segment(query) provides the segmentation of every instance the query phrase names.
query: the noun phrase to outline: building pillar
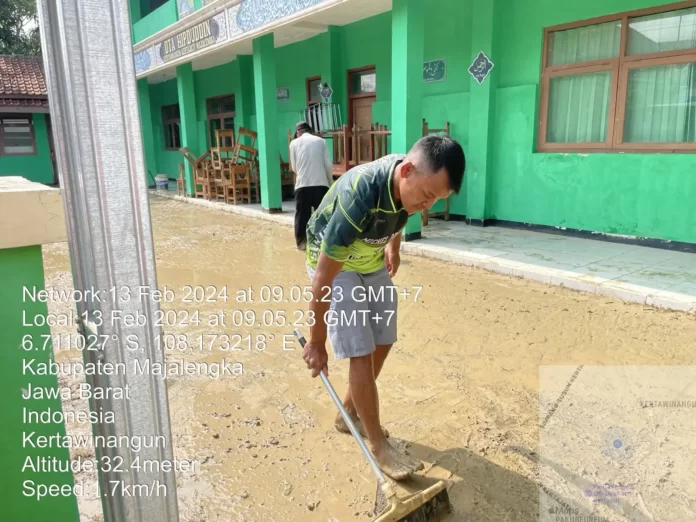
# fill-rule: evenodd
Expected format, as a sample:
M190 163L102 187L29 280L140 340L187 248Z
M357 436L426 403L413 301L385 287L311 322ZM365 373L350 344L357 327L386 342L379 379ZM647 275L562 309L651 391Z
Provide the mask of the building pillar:
M270 33L253 40L253 72L255 92L256 116L258 138L261 199L262 209L267 212L282 212L282 191L280 169L280 154L277 127L276 79L274 49L274 35Z
M490 197L492 177L493 151L492 143L495 118L495 103L499 74L499 69L495 65L481 85L471 76L470 83L469 142L466 154L467 164L465 179L467 194L467 201L466 205L467 223L484 226L486 219L490 217ZM497 59L495 30L499 26L497 19L501 4L500 0L474 0L472 18L477 21L472 26L472 42L470 59L468 63L472 63L481 50L495 64Z
M149 185L154 185L154 178L157 174L156 151L155 153L154 135L148 80L145 78L137 80L137 87L142 131L143 149L146 171L146 178Z
M333 92L330 102L342 105L345 103L345 94L346 74L342 64L342 33L340 27L331 25L323 36L325 41L321 48L320 61L321 83L327 82L331 87ZM345 123L347 119L342 109L341 116Z
M177 85L179 106L181 123L180 127L181 131L181 145L190 149L194 156L199 156L198 145L198 129L196 111L195 95L192 64L190 62L179 66L176 68L177 78ZM188 195L193 195L194 191L193 178L193 172L190 164L182 157L181 161L185 164L186 191Z
M240 127L251 128L251 120L254 104L254 79L253 56L249 55L238 55L235 62L236 71L236 75L238 79L237 87L235 91L235 127L238 134Z
M392 19L392 119L391 124L393 153L407 153L422 135L422 77L424 38L424 10L422 0L393 0ZM404 238L406 241L421 238L421 213L410 217L405 228Z

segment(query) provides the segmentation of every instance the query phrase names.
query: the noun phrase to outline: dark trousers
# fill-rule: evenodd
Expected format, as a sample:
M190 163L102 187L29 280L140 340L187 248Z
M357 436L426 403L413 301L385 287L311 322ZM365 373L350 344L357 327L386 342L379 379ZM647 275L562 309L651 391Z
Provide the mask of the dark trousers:
M319 206L323 198L328 191L328 187L324 186L311 186L301 188L295 191L296 208L295 219L295 234L296 244L299 248L306 240L306 228L312 213L312 209L316 210Z

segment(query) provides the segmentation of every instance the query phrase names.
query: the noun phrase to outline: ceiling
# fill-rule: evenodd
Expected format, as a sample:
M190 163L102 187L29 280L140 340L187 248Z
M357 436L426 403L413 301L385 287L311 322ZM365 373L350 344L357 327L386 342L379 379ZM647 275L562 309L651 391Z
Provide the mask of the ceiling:
M327 31L329 25L342 26L389 11L392 7L392 0L351 0L313 13L298 20L277 27L273 30L275 41L275 47L281 47L307 39ZM252 38L238 42L235 42L196 58L192 62L194 70L201 70L232 62L239 54L252 54ZM147 77L150 84L158 83L176 78L176 66L155 72Z

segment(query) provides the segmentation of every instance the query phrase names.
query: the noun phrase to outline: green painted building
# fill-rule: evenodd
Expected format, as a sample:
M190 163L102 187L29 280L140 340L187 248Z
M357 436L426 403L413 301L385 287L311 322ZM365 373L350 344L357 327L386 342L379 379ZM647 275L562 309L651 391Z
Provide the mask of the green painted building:
M270 2L259 0L130 0L135 62L148 171L176 178L183 159L177 148L185 146L198 156L210 146L216 128L246 127L258 131L262 204L269 212L282 206L278 155L287 160L287 134L308 107L327 102L346 125L376 123L388 126L388 152L404 152L422 135L423 119L431 129L449 124L451 135L464 145L468 163L463 191L451 199L452 217L474 224L513 223L696 244L696 47L696 1L669 3L652 0L431 0L289 0ZM413 218L406 230L418 238L421 223ZM319 92L327 84L332 90L323 100Z
M47 90L41 57L11 55L0 55L0 176L20 176L32 181L50 185L57 184L57 178L53 160L54 159Z

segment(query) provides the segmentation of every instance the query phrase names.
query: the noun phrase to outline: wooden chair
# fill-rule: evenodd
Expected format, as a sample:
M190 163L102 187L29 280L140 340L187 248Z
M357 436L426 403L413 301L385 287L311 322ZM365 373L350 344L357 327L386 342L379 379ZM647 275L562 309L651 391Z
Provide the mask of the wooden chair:
M222 147L227 149L232 150L236 142L234 130L232 129L218 129L214 132L216 133L215 140L216 147Z
M249 203L251 203L252 186L251 171L250 165L246 164L238 164L233 167L229 183L226 192L227 203L231 199L236 206L238 201Z
M210 199L211 191L211 180L209 174L209 165L210 151L207 151L197 158L193 154L187 147L178 149L190 164L193 174L194 180L194 191L193 198L201 197L205 199Z
M376 121L372 126L371 136L372 144L372 152L373 160L381 158L387 155L388 136L391 134L386 125L381 125Z
M449 221L450 207L450 197L448 196L445 201L445 208L444 212L431 212L427 209L422 212L422 225L425 226L428 224L428 217L430 216L434 217L443 216L446 221ZM423 118L422 128L423 136L434 135L440 134L441 135L450 136L450 122L445 122L444 128L434 129L429 127L427 121Z
M246 137L251 142L246 145L249 147L254 148L258 136L257 132L251 130L243 127L240 127L238 134L237 142L240 143L242 142L242 138Z
M185 166L182 162L179 166L179 176L176 181L177 183L177 196L186 196L185 187Z

